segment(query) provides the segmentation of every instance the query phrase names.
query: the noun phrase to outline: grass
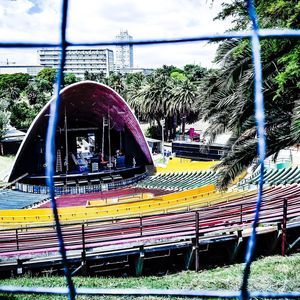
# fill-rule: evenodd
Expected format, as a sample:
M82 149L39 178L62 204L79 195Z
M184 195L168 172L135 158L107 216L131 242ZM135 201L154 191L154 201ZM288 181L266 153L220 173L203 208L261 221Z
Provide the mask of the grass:
M238 290L241 283L241 278L243 267L242 263L225 267L202 271L197 273L190 271L167 275L160 277L155 276L118 278L110 277L74 277L75 287L125 288L142 288L185 289L189 289L193 290L198 289L218 290L223 289ZM249 290L281 291L299 291L300 287L300 273L299 269L300 263L300 253L286 257L275 256L263 258L254 262L251 269L251 275L249 285ZM39 286L53 287L58 286L65 286L65 282L63 277L53 276L47 276L32 278L27 276L17 278L0 280L0 285ZM39 299L43 300L66 299L66 296L32 295L4 295L0 295L0 299L20 299L24 300ZM123 299L133 299L133 297L102 297L102 299L108 300ZM80 296L76 299L96 299L96 297L86 296ZM162 299L153 297L143 297L143 299Z
M10 170L13 164L15 157L15 156L10 155L8 156L0 156L0 187L2 183L3 184L4 184L3 182L5 178L6 177L7 177Z

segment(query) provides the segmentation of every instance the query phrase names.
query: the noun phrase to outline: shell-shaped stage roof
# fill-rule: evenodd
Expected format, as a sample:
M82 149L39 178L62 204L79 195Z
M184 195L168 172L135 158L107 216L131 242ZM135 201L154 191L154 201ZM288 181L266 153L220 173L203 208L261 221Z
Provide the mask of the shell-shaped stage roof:
M61 90L61 100L59 113L58 130L64 126L63 124L65 115L65 111L67 111L68 121L68 128L76 127L80 124L85 127L96 127L101 125L103 118L109 116L112 121L112 127L116 132L126 130L133 138L136 144L140 149L142 159L145 165L153 165L152 156L144 135L137 119L128 105L120 95L108 86L92 81L83 81L69 86ZM45 142L45 135L48 124L51 102L56 100L54 96L44 107L32 123L21 145L17 154L16 159L10 174L9 181L13 181L27 172L27 169L30 165L35 163L34 158L36 154L32 144L37 143L37 135L40 141Z

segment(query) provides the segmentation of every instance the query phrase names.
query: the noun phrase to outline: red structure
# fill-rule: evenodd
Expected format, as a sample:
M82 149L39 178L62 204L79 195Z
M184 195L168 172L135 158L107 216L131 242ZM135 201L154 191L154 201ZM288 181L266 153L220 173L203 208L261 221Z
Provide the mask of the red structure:
M122 178L128 178L144 172L148 168L153 168L152 157L143 133L135 116L123 98L109 87L102 84L90 81L84 81L68 86L62 90L59 117L56 133L57 160L56 165L56 181L62 178L79 179L75 176L89 175L93 177L116 173L122 173ZM28 173L28 175L20 181L32 184L43 184L45 180L45 139L50 110L50 103L56 99L52 98L45 106L34 120L17 154L16 160L11 172L9 180L12 181L21 176Z

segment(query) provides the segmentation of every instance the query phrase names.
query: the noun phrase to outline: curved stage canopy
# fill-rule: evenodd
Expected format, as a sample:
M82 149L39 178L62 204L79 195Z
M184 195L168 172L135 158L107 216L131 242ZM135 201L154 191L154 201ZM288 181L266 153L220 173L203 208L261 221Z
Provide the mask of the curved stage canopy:
M83 161L88 162L86 171L92 172L92 163L99 162L99 171L103 161L103 169L107 170L105 163L109 162L109 166L111 170L111 162L115 162L114 166L117 170L116 157L123 158L122 169L138 166L153 166L152 156L144 135L135 116L123 98L108 86L90 81L83 81L64 88L61 92L61 99L60 110L56 133L56 141L57 155L56 168L57 174L81 173L84 169L79 168ZM45 137L49 119L50 105L56 98L52 98L45 106L34 120L17 154L15 162L10 175L9 182L27 173L32 177L45 174Z

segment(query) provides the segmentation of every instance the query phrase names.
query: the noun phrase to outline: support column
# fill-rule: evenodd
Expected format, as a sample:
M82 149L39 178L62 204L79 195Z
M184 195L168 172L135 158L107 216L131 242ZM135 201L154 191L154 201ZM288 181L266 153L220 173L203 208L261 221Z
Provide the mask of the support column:
M235 244L232 255L231 254L230 261L231 263L234 262L240 249L241 245L243 241L242 232L242 230L238 230L237 233L238 239L236 243Z
M195 253L195 271L198 272L200 268L199 253L199 214L196 210L195 215L195 241L194 245Z
M82 244L81 261L81 269L82 275L86 275L88 274L88 270L86 257L86 253L85 236L85 228L83 223L82 226Z
M140 252L138 257L136 257L134 261L135 269L135 275L137 276L141 276L143 272L144 260L144 248L142 245L140 248Z
M287 216L287 199L284 199L283 208L283 213L282 230L282 235L281 252L282 256L285 256L286 248L286 234Z
M184 264L185 264L184 266L186 270L189 270L191 266L193 259L194 250L194 246L190 247L186 250L186 251L184 255Z

